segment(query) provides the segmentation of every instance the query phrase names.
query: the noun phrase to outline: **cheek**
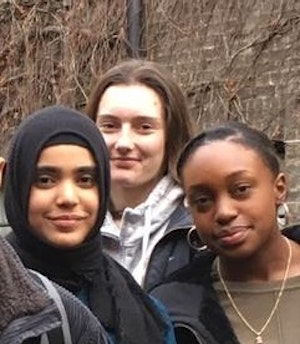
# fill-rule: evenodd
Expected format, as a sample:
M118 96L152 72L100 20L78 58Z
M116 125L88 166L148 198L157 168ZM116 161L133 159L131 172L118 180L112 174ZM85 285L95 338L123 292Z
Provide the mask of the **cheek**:
M214 230L215 225L213 213L212 211L203 213L198 211L194 209L191 209L191 214L193 221L194 224L198 230L198 232L199 236L203 239L207 238L211 236ZM203 240L206 241L208 240Z
M34 220L36 216L42 213L45 209L49 208L49 203L52 201L49 201L49 195L44 195L46 194L42 193L35 189L32 189L30 193L28 205L28 220L30 224L33 220Z
M244 202L241 207L242 211L252 217L261 222L267 219L274 217L276 213L276 198L273 192L268 189L261 188L261 192L257 192L248 202Z
M102 134L103 137L107 147L110 148L113 144L115 140L113 135L110 135L102 133L100 129L99 129Z
M92 190L85 195L85 205L86 207L93 216L94 220L96 218L100 209L101 204L101 200L97 188L96 190Z
M151 157L149 161L149 167L150 171L156 175L160 175L166 172L168 164L167 157L165 153L164 146L156 146L153 150L151 154Z
M160 134L162 135L157 135L155 139L151 140L152 141L148 143L144 146L147 147L151 147L152 153L152 155L157 157L157 160L163 161L165 157L166 153L165 140L164 135Z
M44 222L43 215L42 215L44 212L43 208L44 209L43 205L38 206L34 204L28 209L28 218L27 220L34 233L38 233L43 230Z

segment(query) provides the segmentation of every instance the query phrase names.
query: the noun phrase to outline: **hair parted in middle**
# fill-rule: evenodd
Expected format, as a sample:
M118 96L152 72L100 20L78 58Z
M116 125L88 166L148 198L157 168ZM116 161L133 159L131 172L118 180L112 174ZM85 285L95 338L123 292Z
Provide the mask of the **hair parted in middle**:
M150 88L158 94L161 100L164 111L166 140L166 160L167 170L174 179L178 180L176 172L176 162L181 149L194 135L195 125L192 117L188 111L185 98L183 93L179 86L175 81L170 72L163 68L160 64L145 60L132 59L121 62L104 73L94 87L88 100L85 113L96 123L99 104L104 93L110 86L125 85L135 85L140 84Z

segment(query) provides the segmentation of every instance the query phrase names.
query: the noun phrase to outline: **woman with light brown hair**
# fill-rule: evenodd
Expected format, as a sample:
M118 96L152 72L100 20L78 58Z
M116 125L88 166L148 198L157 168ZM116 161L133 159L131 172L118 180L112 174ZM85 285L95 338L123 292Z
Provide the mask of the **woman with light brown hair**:
M104 137L110 153L111 181L112 185L109 212L101 229L105 251L131 272L140 285L147 289L160 282L170 273L189 262L193 254L186 241L186 234L191 225L191 219L183 204L183 192L178 183L175 167L179 152L184 145L193 135L194 123L188 113L183 93L169 72L157 63L143 60L131 60L120 63L104 73L92 91L87 104L86 112L97 124Z

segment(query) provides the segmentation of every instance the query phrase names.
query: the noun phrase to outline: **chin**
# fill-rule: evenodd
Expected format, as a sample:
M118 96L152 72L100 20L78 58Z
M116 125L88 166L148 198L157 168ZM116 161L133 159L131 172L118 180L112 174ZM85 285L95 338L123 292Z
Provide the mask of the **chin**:
M52 240L47 240L47 244L56 248L61 249L72 249L78 247L84 242L77 239L78 240L70 240L70 238L66 239Z
M126 178L122 177L124 178L112 178L112 184L119 187L125 187L123 188L131 187L135 187L139 185L138 183L137 185L136 179L132 178Z

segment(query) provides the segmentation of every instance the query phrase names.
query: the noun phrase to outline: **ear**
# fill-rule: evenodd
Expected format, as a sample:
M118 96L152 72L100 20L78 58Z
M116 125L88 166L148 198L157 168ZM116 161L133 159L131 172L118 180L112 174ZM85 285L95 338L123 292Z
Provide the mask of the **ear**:
M280 206L279 205L286 201L287 197L288 190L287 181L286 177L284 173L280 172L276 178L274 183L274 187L276 199L276 205Z
M4 171L6 163L5 159L4 158L0 156L0 188L1 188L3 180L4 175Z

